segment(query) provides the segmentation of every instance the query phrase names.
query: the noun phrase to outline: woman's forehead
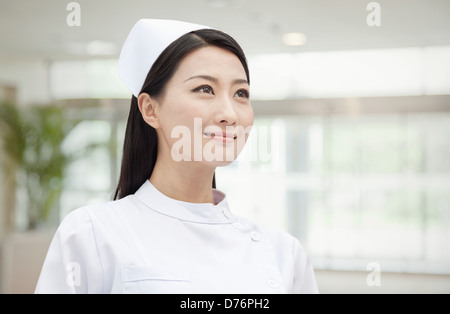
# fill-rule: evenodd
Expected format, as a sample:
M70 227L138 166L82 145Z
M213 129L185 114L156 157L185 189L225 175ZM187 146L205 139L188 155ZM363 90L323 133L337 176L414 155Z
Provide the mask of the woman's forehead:
M246 80L246 74L243 65L237 56L233 53L225 49L213 46L208 46L196 50L187 55L181 62L175 74L184 81L195 76L210 76L220 80L225 79L238 80Z

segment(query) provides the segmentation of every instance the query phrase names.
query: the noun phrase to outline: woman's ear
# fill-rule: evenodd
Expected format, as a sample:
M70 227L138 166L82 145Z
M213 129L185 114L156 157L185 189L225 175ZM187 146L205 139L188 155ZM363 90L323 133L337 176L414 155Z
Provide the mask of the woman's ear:
M159 128L160 124L159 122L158 109L159 104L157 100L153 98L147 93L141 93L138 97L138 103L139 109L145 122L151 126L155 129Z

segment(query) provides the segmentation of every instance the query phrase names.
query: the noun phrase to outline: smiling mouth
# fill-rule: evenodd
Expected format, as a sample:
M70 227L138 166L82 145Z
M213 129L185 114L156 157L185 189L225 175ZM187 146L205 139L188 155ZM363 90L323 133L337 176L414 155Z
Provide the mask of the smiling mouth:
M234 141L237 137L238 136L234 134L218 133L204 133L205 136L219 142L224 143L229 143Z

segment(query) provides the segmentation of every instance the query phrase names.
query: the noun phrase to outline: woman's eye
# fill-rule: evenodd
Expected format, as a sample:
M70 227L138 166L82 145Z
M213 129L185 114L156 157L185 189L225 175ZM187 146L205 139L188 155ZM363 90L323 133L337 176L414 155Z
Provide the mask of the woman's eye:
M235 95L236 96L242 98L247 98L248 100L249 96L249 92L247 90L243 89L239 90L238 90Z
M197 88L192 91L197 92L209 94L214 94L213 89L209 86L201 86Z

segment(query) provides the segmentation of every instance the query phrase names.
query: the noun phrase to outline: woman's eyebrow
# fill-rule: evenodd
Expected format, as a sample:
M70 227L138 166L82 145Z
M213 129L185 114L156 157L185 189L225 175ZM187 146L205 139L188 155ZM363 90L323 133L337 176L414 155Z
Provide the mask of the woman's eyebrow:
M186 82L193 79L199 79L197 78L204 79L210 81L214 83L218 83L220 81L216 78L208 75L195 75L197 76L193 76L185 80L184 82ZM248 81L245 79L236 79L231 82L236 85L239 84L248 84Z

